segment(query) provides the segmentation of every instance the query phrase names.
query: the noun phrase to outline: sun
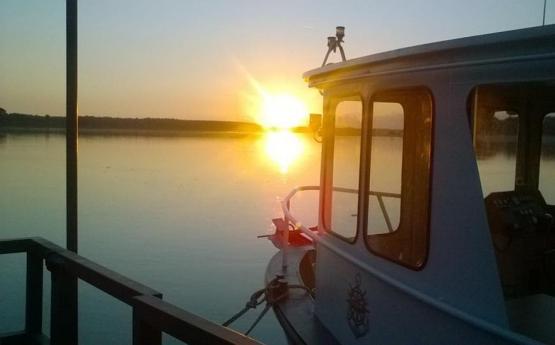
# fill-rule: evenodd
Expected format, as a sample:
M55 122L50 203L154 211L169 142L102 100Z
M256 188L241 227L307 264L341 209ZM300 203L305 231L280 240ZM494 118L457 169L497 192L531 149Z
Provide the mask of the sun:
M306 125L308 113L307 107L304 102L294 95L285 93L271 94L267 92L263 92L262 95L259 119L260 124L266 128L285 129Z
M308 121L309 113L308 106L298 94L292 91L294 86L288 85L279 85L279 87L272 87L264 86L246 71L244 71L251 88L248 92L246 90L241 93L244 98L243 109L246 115L266 129L287 130L296 127L306 126Z

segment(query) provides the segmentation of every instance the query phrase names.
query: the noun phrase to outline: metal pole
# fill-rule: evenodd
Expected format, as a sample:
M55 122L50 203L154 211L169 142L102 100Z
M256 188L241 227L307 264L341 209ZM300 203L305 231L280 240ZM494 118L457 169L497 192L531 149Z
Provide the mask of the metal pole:
M78 85L77 68L77 0L66 0L66 108L66 213L66 243L67 249L77 253L78 249L78 215L77 170L78 121L77 112L77 89Z
M324 67L325 66L330 54L332 50L333 49L329 48L325 56L323 63L322 62L322 67Z
M344 62L346 61L346 58L343 47L338 43L338 45L341 55L343 63Z
M76 253L78 249L78 181L77 171L78 141L78 107L77 103L78 85L78 62L77 58L78 40L78 7L77 0L66 0L66 245L67 249ZM77 345L78 341L78 281L76 277L63 274L63 266L56 271L52 273L52 283L51 336L52 344L69 345Z

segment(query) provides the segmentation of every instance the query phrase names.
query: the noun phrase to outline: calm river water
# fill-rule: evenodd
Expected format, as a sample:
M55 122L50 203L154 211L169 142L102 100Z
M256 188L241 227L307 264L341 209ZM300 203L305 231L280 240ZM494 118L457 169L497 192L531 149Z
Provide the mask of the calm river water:
M79 238L80 254L164 293L164 299L216 322L223 322L242 307L252 292L262 287L266 264L276 250L269 241L255 237L271 231L271 219L280 215L278 197L286 195L293 186L319 183L320 145L308 135L274 134L234 137L163 137L81 136L79 146ZM60 245L65 244L65 141L63 136L40 134L0 135L0 238L41 236ZM131 342L131 308L81 282L80 287L80 344L118 344ZM0 256L0 332L22 329L24 321L24 299L25 257L21 255ZM481 172L502 177L493 179L499 183L510 178L515 157L508 154L490 155L481 162ZM269 313L251 335L269 344L285 344L285 338L273 314ZM552 155L542 162L542 177L555 176L555 159ZM259 309L232 326L244 331L258 314ZM306 209L316 205L315 195L300 196L299 208ZM48 315L49 276L45 274L45 315ZM555 191L550 183L545 198L554 201Z

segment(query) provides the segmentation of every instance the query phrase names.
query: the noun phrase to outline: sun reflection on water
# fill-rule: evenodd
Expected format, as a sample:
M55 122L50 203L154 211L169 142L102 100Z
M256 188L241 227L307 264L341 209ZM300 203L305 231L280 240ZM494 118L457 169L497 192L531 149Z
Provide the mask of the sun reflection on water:
M264 140L264 148L267 156L279 169L280 173L287 174L292 164L302 156L305 150L305 143L295 134L288 130L281 130L279 131L269 131L265 133Z

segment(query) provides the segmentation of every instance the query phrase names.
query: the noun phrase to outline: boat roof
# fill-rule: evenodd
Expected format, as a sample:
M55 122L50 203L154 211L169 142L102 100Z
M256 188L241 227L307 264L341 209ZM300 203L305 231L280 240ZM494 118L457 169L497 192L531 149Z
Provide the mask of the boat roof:
M551 25L521 29L442 41L384 52L353 59L338 63L334 63L305 72L303 76L310 86L317 86L321 83L367 76L374 73L402 72L425 68L432 69L443 68L461 64L474 64L487 62L493 60L503 60L542 55L555 55L555 24Z

